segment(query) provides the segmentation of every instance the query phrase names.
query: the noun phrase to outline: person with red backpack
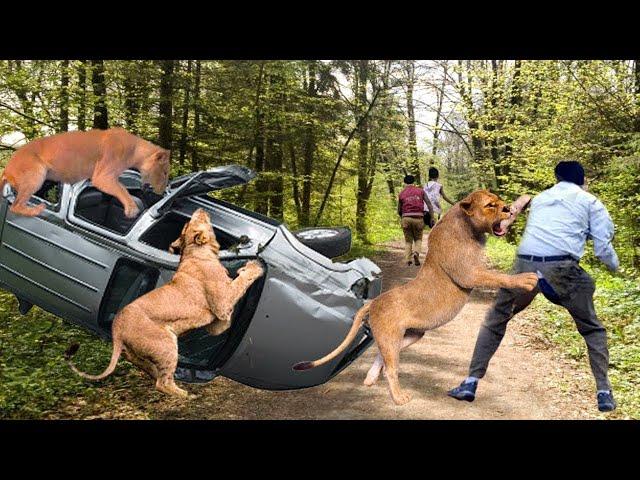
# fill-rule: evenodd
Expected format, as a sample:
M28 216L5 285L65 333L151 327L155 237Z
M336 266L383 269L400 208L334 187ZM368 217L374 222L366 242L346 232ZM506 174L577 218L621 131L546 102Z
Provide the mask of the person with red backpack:
M414 175L405 175L404 180L405 188L399 193L398 214L400 215L402 228L405 240L405 259L408 265L412 265L412 259L415 266L420 266L419 256L422 249L422 242L423 232L425 225L423 217L424 208L424 204L427 205L430 215L430 228L434 223L433 207L429 198L423 189L418 186L414 185L415 179Z

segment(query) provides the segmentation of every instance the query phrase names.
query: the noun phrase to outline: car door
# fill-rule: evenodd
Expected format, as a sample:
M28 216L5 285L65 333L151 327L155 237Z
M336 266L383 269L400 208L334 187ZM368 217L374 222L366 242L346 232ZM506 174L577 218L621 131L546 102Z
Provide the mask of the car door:
M103 293L115 264L119 256L117 250L108 248L98 241L82 235L64 221L69 204L71 186L64 184L59 204L55 206L48 205L46 210L38 217L27 217L16 215L8 210L8 201L3 199L0 214L2 225L0 244L0 282L16 295L57 315L93 330L99 331L96 321ZM13 202L13 196L10 192L6 198Z

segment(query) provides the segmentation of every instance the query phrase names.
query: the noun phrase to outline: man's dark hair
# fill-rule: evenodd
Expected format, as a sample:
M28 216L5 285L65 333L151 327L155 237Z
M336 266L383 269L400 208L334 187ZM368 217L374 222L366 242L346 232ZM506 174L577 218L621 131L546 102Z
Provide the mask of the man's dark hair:
M429 180L430 179L434 179L439 177L439 173L438 169L434 167L430 167L428 173Z
M580 186L584 185L584 169L578 161L561 161L555 166L554 172L558 181L565 181L573 183Z
M409 185L414 183L415 181L415 177L412 175L406 175L403 180L405 184L409 184Z

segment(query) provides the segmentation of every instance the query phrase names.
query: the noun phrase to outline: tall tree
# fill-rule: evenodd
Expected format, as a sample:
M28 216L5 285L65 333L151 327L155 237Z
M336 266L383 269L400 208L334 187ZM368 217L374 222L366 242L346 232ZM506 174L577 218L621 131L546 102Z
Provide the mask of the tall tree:
M284 220L284 184L283 177L284 149L283 116L285 104L285 91L286 85L284 75L284 62L279 62L278 66L271 76L272 106L270 110L269 127L270 133L266 144L267 156L267 169L270 175L269 184L269 215L279 220Z
M355 89L357 110L359 115L364 118L358 127L356 135L358 143L357 158L357 188L356 211L356 229L357 235L364 241L368 243L366 223L366 217L368 197L369 167L369 144L370 138L369 123L369 117L364 115L366 111L368 103L367 96L367 86L370 79L370 60L361 60L356 62Z
M640 133L640 60L634 60L634 91L636 98L636 106L635 131Z
M61 63L61 72L60 95L60 106L58 132L63 132L68 131L69 127L69 64L69 60L63 60Z
M78 84L78 97L77 116L78 130L83 131L86 129L86 76L87 64L86 60L80 60L77 66Z
M160 82L159 124L159 138L158 142L159 146L168 149L172 149L173 115L173 84L174 60L166 60L160 62L162 72Z
M406 101L407 115L408 119L407 128L408 128L409 148L410 155L409 168L412 174L416 176L417 183L421 183L420 166L418 155L416 131L416 125L414 99L414 92L416 81L415 60L407 60L405 64Z
M444 61L442 65L442 79L439 88L436 89L436 114L433 133L432 154L435 158L438 150L438 141L440 133L442 114L443 103L445 95L445 91L448 75L448 62Z
M104 60L91 60L92 80L92 84L94 99L94 108L93 129L107 129L109 128L105 76Z
M30 141L39 135L39 130L34 110L34 99L29 89L27 80L30 74L27 70L27 66L20 60L16 60L15 65L18 78L14 90L21 104L21 111L25 113L22 116L23 126L22 130L26 138Z
M310 220L312 175L314 163L314 156L316 147L314 118L315 108L314 102L317 96L317 60L309 60L306 65L307 69L307 86L306 90L307 100L305 107L307 118L304 130L303 150L304 154L303 158L301 215L300 222L304 226L308 225Z
M269 82L269 75L265 63L262 63L260 68L258 81L256 103L255 117L256 124L255 147L256 151L255 162L255 169L258 174L265 171L266 161L265 149L267 138L265 114L265 107L262 97L265 93L262 88L268 90ZM262 214L268 214L268 203L264 201L268 191L268 179L263 176L257 179L256 186L255 210Z
M184 166L184 161L186 154L187 147L188 129L189 106L190 98L191 82L192 60L187 60L186 77L184 80L184 93L182 111L181 131L179 147L179 164Z
M139 72L138 68L132 69L127 68L123 79L124 101L124 116L126 129L134 134L138 133L137 121L140 108L140 96L138 76Z
M194 172L198 171L198 143L200 136L200 94L201 72L201 61L197 59L195 66L194 89L193 105L194 115L194 127L192 147L191 158L191 170Z

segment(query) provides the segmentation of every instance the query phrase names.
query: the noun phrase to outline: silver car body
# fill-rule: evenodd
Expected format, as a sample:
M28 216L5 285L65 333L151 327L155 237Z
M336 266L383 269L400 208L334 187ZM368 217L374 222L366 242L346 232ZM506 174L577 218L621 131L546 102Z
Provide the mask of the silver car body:
M302 244L283 224L208 196L205 192L250 181L255 174L244 167L224 166L189 175L171 183L165 195L144 211L126 232L116 232L88 220L79 213L78 200L92 193L90 181L62 186L58 202L54 205L40 198L33 201L47 203L47 209L38 217L16 216L7 209L14 195L7 185L0 201L0 285L15 294L21 301L34 304L105 338L110 338L110 325L116 310L146 292L169 281L178 266L179 257L144 240L156 229L161 233L168 214L175 224L186 222L197 207L208 210L218 238L241 241L220 252L220 258L232 273L249 259L259 259L266 268L266 275L250 290L236 310L232 329L214 338L201 328L180 338L180 376L191 381L206 381L219 374L248 385L268 389L290 389L308 387L326 382L365 350L372 340L365 327L345 352L329 363L307 372L295 372L290 367L298 361L320 357L340 343L351 326L354 315L367 299L377 296L381 290L380 269L368 259L361 258L345 263L335 262ZM120 179L130 189L141 189L139 173L127 170Z

